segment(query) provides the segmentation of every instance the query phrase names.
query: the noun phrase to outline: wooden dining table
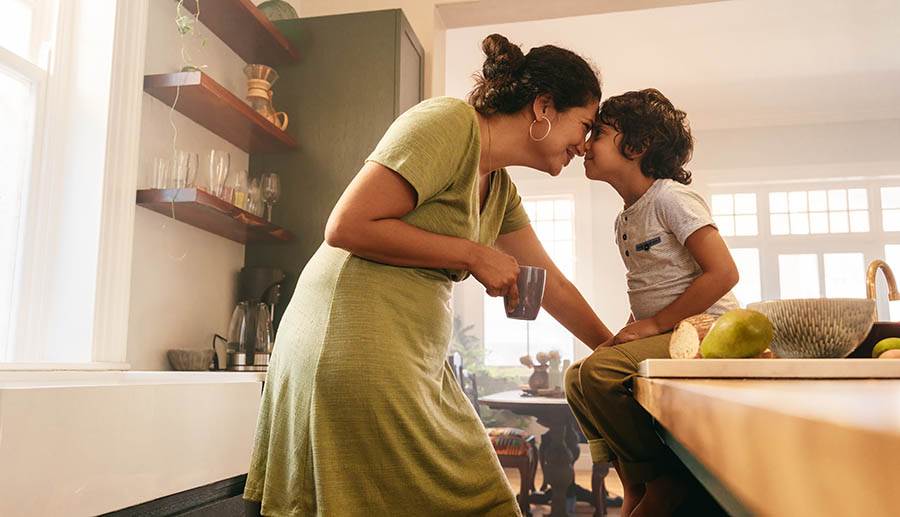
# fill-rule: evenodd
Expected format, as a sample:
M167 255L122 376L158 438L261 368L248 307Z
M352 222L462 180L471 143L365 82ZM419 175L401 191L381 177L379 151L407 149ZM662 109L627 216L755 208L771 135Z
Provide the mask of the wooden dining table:
M536 417L538 423L549 430L541 437L540 453L542 461L544 479L550 484L551 517L567 516L567 499L574 488L576 499L588 501L597 508L596 516L602 514L603 504L595 501L592 492L575 484L574 463L580 453L577 423L565 398L534 396L529 395L520 390L512 390L478 398L480 403L494 410L508 410L516 414ZM604 476L604 472L594 474Z

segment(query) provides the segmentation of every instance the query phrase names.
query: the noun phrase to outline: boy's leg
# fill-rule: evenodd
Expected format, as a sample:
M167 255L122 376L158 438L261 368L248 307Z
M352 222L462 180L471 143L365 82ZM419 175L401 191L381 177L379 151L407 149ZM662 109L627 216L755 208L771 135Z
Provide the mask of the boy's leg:
M608 463L614 459L595 423L591 414L581 387L580 376L580 370L587 357L572 364L565 374L564 384L567 400L578 423L588 442L593 463Z
M621 475L631 483L636 484L648 482L668 471L672 464L672 454L660 439L653 428L652 418L635 400L630 389L640 361L650 358L667 358L670 333L610 347L598 348L592 355L580 362L577 371L577 381L571 378L575 373L568 373L566 385L571 405L580 423L586 422L592 436L586 431L589 441L597 436L606 450L606 457L614 457L618 460ZM594 456L594 449L600 447L592 444L592 458L603 459Z

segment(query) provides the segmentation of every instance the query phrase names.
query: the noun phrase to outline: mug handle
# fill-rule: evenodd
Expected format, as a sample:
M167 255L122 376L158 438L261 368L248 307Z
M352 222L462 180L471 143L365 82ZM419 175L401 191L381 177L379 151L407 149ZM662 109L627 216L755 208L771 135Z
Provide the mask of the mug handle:
M276 126L277 124L280 128L280 129L284 130L287 128L288 124L288 116L286 112L276 112L275 114ZM277 121L279 116L283 116L283 121L279 124Z

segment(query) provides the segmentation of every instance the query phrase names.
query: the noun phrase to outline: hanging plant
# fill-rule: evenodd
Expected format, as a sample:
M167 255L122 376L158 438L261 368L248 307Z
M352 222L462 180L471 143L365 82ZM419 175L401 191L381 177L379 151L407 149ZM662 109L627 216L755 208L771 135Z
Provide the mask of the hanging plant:
M199 21L201 9L201 0L196 0L196 12L192 13L184 7L184 0L179 0L176 4L176 11L175 24L178 32L182 39L181 51L182 65L181 71L200 71L208 66L193 64L193 60L185 45L184 36L192 35L198 42L201 49L205 47L206 43L206 39L199 36L196 30L196 25Z

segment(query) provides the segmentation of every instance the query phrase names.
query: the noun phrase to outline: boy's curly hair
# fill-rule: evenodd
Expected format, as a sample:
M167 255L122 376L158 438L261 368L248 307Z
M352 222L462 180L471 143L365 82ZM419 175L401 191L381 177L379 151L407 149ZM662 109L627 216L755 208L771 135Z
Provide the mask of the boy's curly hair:
M641 170L645 176L657 179L671 179L686 185L691 183L691 173L683 167L690 160L693 147L693 140L685 112L677 109L673 105L662 93L655 89L639 90L608 98L601 106L597 124L605 124L613 127L623 135L618 149L624 156L630 159L643 151Z

